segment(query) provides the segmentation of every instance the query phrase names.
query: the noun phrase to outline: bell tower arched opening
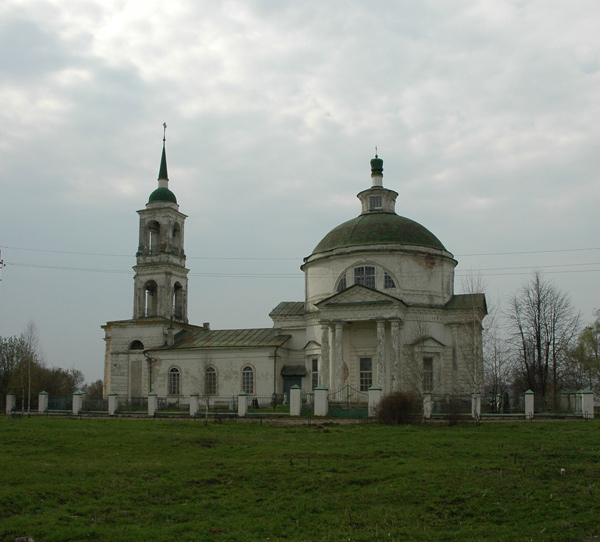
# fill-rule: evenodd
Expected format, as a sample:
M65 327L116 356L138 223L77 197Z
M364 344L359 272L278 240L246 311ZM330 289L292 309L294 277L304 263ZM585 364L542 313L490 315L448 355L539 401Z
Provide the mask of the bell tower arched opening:
M144 305L145 309L144 316L148 317L153 316L157 316L158 310L158 287L155 281L151 280L146 282L144 287L145 291Z

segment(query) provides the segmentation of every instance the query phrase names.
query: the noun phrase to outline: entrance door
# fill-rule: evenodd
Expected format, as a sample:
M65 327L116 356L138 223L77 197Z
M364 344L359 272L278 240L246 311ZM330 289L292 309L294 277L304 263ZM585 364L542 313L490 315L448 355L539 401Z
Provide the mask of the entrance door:
M297 385L301 387L302 377L300 376L293 376L291 377L284 377L283 384L283 393L287 396L288 402L290 397L289 393L292 386Z

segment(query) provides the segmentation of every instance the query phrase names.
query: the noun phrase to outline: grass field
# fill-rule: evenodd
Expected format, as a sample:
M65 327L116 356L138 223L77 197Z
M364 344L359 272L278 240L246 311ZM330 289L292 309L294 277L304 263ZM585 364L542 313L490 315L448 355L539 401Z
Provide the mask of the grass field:
M494 423L455 426L305 425L283 427L238 420L221 424L187 420L59 419L36 417L14 420L7 416L0 419L0 541L28 535L38 542L95 540L116 542L129 541L405 541L596 540L600 538L600 425L599 421Z

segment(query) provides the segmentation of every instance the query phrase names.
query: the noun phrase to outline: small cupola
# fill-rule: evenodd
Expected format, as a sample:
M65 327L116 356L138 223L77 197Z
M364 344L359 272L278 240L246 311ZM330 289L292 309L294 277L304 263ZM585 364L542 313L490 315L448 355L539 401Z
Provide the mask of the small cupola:
M370 161L371 169L371 182L372 186L368 189L361 192L356 196L361 200L362 207L361 214L382 213L395 213L395 201L398 194L394 191L383 187L383 161L376 153L375 157Z

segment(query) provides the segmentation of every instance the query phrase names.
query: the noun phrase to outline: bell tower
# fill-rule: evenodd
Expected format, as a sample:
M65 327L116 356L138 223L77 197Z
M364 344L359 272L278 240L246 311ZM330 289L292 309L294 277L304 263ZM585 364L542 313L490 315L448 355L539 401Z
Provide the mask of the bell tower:
M188 270L185 266L184 237L184 223L187 216L179 212L176 196L168 187L168 180L166 153L166 123L164 126L163 146L158 179L158 188L151 193L144 209L137 211L140 217L139 230L139 243L136 259L134 282L134 319L149 318L171 319L177 322L187 323Z

